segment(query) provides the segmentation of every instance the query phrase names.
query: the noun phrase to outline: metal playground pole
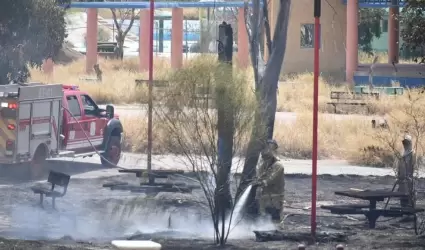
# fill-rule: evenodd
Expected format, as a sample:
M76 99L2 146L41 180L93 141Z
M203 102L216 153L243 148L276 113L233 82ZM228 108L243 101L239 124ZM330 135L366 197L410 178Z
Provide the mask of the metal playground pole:
M318 96L319 88L318 90L319 68L319 50L321 45L320 40L320 26L321 4L321 0L314 0L314 16L315 20L314 43L314 88L313 111L313 136L312 169L312 189L311 212L311 234L314 239L316 235L316 210L317 188L317 156L318 148L317 150L318 138Z

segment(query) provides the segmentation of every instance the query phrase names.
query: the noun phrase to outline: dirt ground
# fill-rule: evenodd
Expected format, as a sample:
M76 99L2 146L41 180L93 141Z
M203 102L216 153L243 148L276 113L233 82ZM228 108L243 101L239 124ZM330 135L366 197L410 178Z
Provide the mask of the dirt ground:
M134 175L122 174L113 177L85 178L72 178L66 196L57 201L57 211L50 208L50 200L46 199L44 210L37 205L38 196L32 194L30 188L34 183L17 180L7 176L0 169L0 249L100 249L113 249L109 242L115 239L123 239L137 232L145 239L152 239L162 244L164 249L216 249L212 242L208 214L199 212L202 193L198 190L192 194L160 193L154 199L125 191L111 190L107 188L102 188L102 184L113 181L125 181L136 184L138 180ZM378 218L377 229L368 229L364 216L351 216L347 217L332 215L318 207L318 232L346 232L350 234L347 241L342 243L348 249L425 249L425 239L414 235L413 223L401 223L399 219ZM310 219L311 181L310 176L300 175L286 175L286 211L288 215L285 221L285 229L289 232L309 232ZM318 178L318 205L351 202L347 199L335 196L334 191L352 188L371 189L391 189L395 179L389 176L384 177L334 176L325 175ZM286 241L282 242L256 242L252 231L275 226L269 221L263 221L253 225L241 223L232 232L226 249L296 249L301 242ZM338 242L328 242L308 246L307 249L334 249ZM69 168L65 167L62 171L74 174ZM80 171L97 170L95 166ZM425 187L425 181L421 180L420 185Z

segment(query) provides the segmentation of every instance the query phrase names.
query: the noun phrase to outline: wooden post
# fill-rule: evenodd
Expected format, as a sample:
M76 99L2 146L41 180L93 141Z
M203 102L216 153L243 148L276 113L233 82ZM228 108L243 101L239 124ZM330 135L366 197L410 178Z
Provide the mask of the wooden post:
M245 11L244 8L239 8L238 13L238 38L237 36L238 42L238 50L237 54L238 64L239 67L244 69L245 68L249 65L250 56L249 49L249 45L248 36L245 25L245 20L244 15Z
M87 10L87 20L86 41L86 72L89 73L93 71L93 66L98 63L97 62L97 55L98 57L97 48L97 44L98 22L98 14L97 9L92 8Z
M183 9L181 8L173 8L172 11L172 29L171 33L172 38L171 43L171 65L173 69L177 69L182 67L183 59L183 20L184 22Z
M148 56L150 51L149 44L150 39L149 20L149 9L142 9L140 12L139 17L140 21L139 34L139 71L142 72L148 71L149 67L149 56Z

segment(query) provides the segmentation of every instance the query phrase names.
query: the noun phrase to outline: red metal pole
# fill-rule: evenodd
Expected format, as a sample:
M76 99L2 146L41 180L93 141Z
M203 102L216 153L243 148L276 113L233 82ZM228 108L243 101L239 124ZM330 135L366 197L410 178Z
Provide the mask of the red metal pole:
M153 137L152 133L153 107L152 95L153 85L153 48L154 26L154 0L150 0L150 11L149 28L150 32L149 45L149 74L148 79L149 77L148 100L148 142L147 165L147 169L150 183L153 182L153 178L151 177L152 159L152 143Z
M320 38L320 10L321 0L315 0L314 9L315 24L314 39L314 95L313 104L313 132L312 165L312 189L311 212L311 234L315 239L316 233L316 210L317 188L317 156L318 148L317 150L318 138L318 111L319 73L319 50L321 45Z

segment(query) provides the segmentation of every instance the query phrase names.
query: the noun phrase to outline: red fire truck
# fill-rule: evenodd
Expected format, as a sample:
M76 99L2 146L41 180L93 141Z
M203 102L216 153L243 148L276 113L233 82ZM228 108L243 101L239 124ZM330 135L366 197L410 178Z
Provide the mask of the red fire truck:
M113 166L119 162L121 154L121 144L123 128L118 116L114 114L114 109L113 105L107 105L105 109L100 108L87 93L82 91L76 86L68 86L60 84L50 84L29 83L25 84L13 84L0 86L0 164L16 164L27 163L31 176L37 178L40 174L46 159L58 157L85 157L100 154L103 166Z

